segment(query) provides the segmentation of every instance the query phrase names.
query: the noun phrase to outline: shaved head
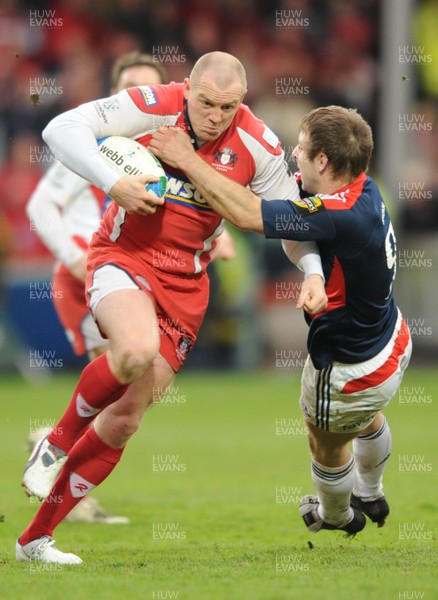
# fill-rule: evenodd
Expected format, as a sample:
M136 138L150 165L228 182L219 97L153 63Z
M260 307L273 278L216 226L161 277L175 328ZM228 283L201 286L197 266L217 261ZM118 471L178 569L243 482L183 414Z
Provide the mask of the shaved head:
M246 78L245 71L240 61L230 54L216 51L204 55L197 61L192 70L190 77L184 80L183 89L184 97L187 103L188 114L191 126L197 139L202 142L206 142L217 139L231 124L242 102L246 92Z
M247 90L247 84L245 70L240 61L232 55L224 52L215 51L204 55L196 62L191 72L190 79L192 87L196 87L200 81L202 81L205 75L211 81L220 89L225 89L234 84L240 85L243 96Z

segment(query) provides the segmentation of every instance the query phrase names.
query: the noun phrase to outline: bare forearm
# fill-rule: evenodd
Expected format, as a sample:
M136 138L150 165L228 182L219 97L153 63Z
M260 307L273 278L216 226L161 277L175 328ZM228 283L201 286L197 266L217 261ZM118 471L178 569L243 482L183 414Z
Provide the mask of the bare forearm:
M228 221L237 227L243 229L252 230L260 233L264 232L261 210L261 199L246 188L228 179L219 173L212 167L206 164L194 151L189 138L186 133L179 128L166 128L162 127L153 133L149 148L159 159L172 166L184 171L200 193L211 207Z
M194 153L190 153L185 159L183 168L186 174L196 187L211 207L228 221L239 228L264 233L261 211L261 199L246 188L225 177L206 164L201 158Z

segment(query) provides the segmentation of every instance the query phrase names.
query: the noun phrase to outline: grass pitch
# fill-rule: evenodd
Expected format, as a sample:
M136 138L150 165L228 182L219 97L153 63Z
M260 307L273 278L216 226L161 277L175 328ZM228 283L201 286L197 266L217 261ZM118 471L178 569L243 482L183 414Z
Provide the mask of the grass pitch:
M141 429L131 441L119 466L94 494L110 512L129 516L131 524L114 526L61 523L54 536L60 549L80 554L85 563L77 568L14 562L14 543L38 507L26 497L19 484L26 459L25 440L32 427L54 424L63 411L76 382L76 376L60 375L34 388L18 378L3 377L0 387L2 402L0 429L2 443L0 487L0 563L0 597L4 599L146 599L211 600L366 599L437 598L433 572L436 567L436 472L438 468L435 425L438 414L438 381L433 371L409 369L399 393L386 411L393 435L393 452L385 474L385 489L392 511L385 527L379 529L368 521L367 528L353 539L346 539L341 532L307 533L297 509L300 496L313 491L306 437L298 406L299 378L296 370L285 374L180 374L163 402L146 415Z

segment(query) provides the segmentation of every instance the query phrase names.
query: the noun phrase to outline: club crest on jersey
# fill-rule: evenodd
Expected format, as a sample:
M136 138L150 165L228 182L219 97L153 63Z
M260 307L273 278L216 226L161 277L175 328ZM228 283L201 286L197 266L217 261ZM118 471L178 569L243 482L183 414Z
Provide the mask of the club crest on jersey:
M187 357L193 346L194 341L190 337L181 335L179 339L176 351L178 357L183 363Z
M232 169L235 165L238 159L237 153L233 153L232 149L230 147L226 147L222 150L218 149L214 155L214 159L213 164L218 163L224 167L228 170ZM219 170L220 168L218 164Z
M311 214L325 209L321 199L316 196L307 197L293 200L291 201L303 211L309 212Z

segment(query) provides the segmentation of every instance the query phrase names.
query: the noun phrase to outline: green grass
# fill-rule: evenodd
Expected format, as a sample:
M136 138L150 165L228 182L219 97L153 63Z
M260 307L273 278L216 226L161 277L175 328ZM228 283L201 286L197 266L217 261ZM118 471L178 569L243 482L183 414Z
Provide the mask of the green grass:
M385 474L385 492L391 504L391 516L382 530L369 523L363 532L349 541L339 532L307 533L297 511L296 496L314 492L310 476L309 455L298 408L299 377L295 374L179 375L171 397L182 402L157 406L146 415L141 429L131 441L120 465L95 494L108 510L130 517L131 525L113 526L62 523L55 533L58 547L80 554L85 564L74 568L14 562L14 542L36 511L20 487L21 472L26 461L25 440L33 421L55 420L62 414L77 377L60 375L35 388L17 378L3 378L0 387L2 401L1 430L0 514L5 515L0 527L0 598L11 599L31 598L47 600L145 598L274 600L295 599L362 599L437 598L433 579L435 544L437 455L435 425L438 414L438 384L432 370L410 370L403 383L409 394L430 396L424 404L402 404L397 395L386 412L393 434L393 453ZM177 455L178 472L153 472L153 456ZM429 466L425 472L401 471L398 464L406 455ZM159 527L164 538L173 527L177 540L153 539L153 526ZM279 435L282 419L292 419L290 435Z

